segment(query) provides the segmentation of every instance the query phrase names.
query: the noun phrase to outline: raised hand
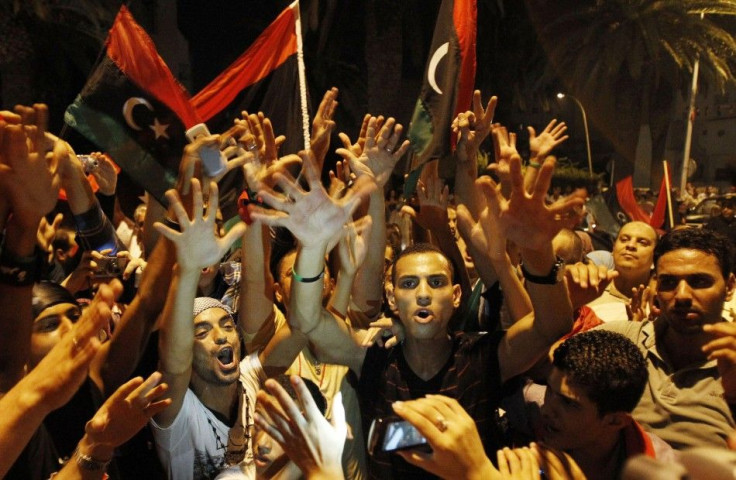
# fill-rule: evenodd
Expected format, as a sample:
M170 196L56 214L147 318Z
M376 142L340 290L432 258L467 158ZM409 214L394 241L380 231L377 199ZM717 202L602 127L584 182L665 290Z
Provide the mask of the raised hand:
M350 150L357 158L362 154L366 139L368 126L369 122L372 117L370 114L366 114L363 119L363 120L357 141L353 144L346 133L339 133L339 137L343 144L344 148ZM376 122L376 126L375 128L380 130L384 120L383 116L378 116Z
M424 166L420 179L417 184L417 199L420 207L418 212L408 205L402 207L401 212L409 215L423 228L430 231L436 229L443 228L449 224L449 220L447 210L449 195L449 188L439 177L437 171L437 161L433 161Z
M557 120L553 118L541 133L537 136L535 130L532 126L528 126L530 153L532 159L540 159L545 158L551 153L553 149L567 140L569 136L564 134L567 129L565 122L561 122L557 125Z
M288 228L303 246L334 244L342 234L342 229L360 203L362 197L366 196L375 188L375 184L367 177L360 177L341 199L337 200L330 197L320 182L319 173L310 152L301 152L304 177L309 185L309 191L303 190L296 181L285 173L275 175L276 181L285 194L280 194L271 189L260 189L259 196L276 210L267 210L251 204L249 208L252 218L272 226L282 226Z
M513 132L509 133L505 126L498 124L494 124L491 130L494 148L495 162L491 163L486 169L494 171L502 182L508 181L510 174L510 160L514 155L518 155L516 144L517 135Z
M560 229L574 227L581 217L585 194L584 190L577 191L552 205L546 206L545 201L555 164L554 157L548 157L540 169L531 193L525 191L521 169L521 159L517 153L510 158L509 167L510 179L512 191L509 200L504 199L494 182L485 182L478 184L488 203L497 218L501 233L515 243L530 250L538 250L547 247Z
M210 266L220 261L223 256L235 240L245 233L245 225L239 222L222 238L215 237L215 218L219 203L217 183L211 181L209 203L205 214L202 192L199 180L192 178L191 183L193 195L193 215L190 219L176 191L172 189L166 192L166 196L181 228L180 233L158 222L153 225L160 233L175 244L177 251L177 261L181 269L190 271L197 270Z
M648 320L648 308L650 301L652 298L652 293L650 287L642 284L632 289L632 293L631 300L626 305L626 309L627 315L630 321L641 322Z
M45 125L42 121L39 125L11 125L5 124L1 126L0 145L0 186L7 194L8 203L14 214L14 221L20 225L36 231L40 218L51 210L56 205L60 183L57 170L58 157L53 153L46 153L47 148L43 129Z
M345 235L339 240L337 248L340 265L340 270L349 276L354 276L362 264L366 257L367 251L367 242L372 226L372 218L365 216L349 225L346 229Z
M63 218L63 214L58 213L50 225L45 216L41 218L37 233L37 242L42 251L49 253L53 253L53 248L52 243Z
M311 149L315 157L317 164L320 168L320 170L329 149L331 133L336 124L333 120L334 113L338 103L337 101L338 91L337 87L333 87L326 92L319 106L312 124L311 141Z
M619 272L611 270L604 266L598 266L591 262L587 264L580 262L565 267L565 279L572 306L575 309L592 301L601 295L613 279L617 277Z
M353 155L351 149L339 148L336 153L348 161L353 172L359 177L367 175L375 180L379 187L383 187L387 182L398 160L402 157L409 147L409 143L407 139L397 147L403 128L400 124L397 124L393 118L389 118L381 128L377 129L378 121L377 117L372 117L368 122L366 142L360 156Z
M264 384L267 391L261 390L258 394L258 404L264 408L267 417L256 412L254 421L275 440L304 474L307 479L320 478L343 478L341 462L342 453L348 431L341 393L338 392L333 401L332 419L329 423L318 409L307 387L299 376L292 376L291 381L298 397L297 404L276 381L270 379Z
M145 380L141 377L137 377L130 380L117 389L105 402L85 426L85 442L89 444L90 449L107 449L111 454L114 449L124 443L144 427L152 416L162 411L171 404L171 399L161 399L168 388L167 384L160 382L162 377L160 372L154 372Z
M118 174L112 161L105 155L98 152L91 153L98 160L98 168L92 171L92 174L98 184L100 193L104 195L111 196L115 194L118 176Z
M457 135L456 155L459 162L463 164L472 161L468 167L476 168L475 161L480 145L485 139L491 131L491 126L497 103L497 97L491 97L485 109L483 108L480 90L475 90L472 101L472 111L463 112L459 114L452 124L452 129Z
M329 196L335 198L339 198L345 191L352 180L356 177L351 173L349 165L347 161L337 161L335 167L335 171L331 170L329 172L330 184L329 182L328 192Z
M506 247L506 238L502 233L498 225L498 219L495 215L495 210L490 208L487 202L483 206L477 222L465 205L459 204L457 210L457 222L460 233L474 258L481 258L485 255L495 261L502 261L507 258ZM486 176L475 181L480 190L480 183L488 184L485 188L493 188L491 179Z

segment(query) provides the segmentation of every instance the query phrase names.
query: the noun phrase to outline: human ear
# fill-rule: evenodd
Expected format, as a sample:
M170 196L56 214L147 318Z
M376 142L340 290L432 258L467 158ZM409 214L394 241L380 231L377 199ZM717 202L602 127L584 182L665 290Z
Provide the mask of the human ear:
M459 307L461 302L462 294L461 288L459 284L455 284L454 286L453 284L453 304L454 308L458 308Z
M731 299L733 295L734 291L736 287L736 276L732 273L730 273L728 277L726 282L727 288L726 301L732 300Z

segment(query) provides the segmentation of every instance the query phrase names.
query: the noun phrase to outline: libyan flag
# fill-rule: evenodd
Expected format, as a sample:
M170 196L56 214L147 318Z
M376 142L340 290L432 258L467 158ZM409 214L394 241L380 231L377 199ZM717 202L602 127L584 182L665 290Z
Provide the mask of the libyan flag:
M448 158L455 143L451 133L451 123L458 113L469 110L475 78L476 56L477 5L475 0L443 0L440 6L420 95L415 106L408 134L414 154L411 166L411 174L405 186L405 194L412 193L422 167L428 160Z
M82 91L65 112L65 122L103 150L136 182L165 205L164 192L175 185L178 174L178 166L186 143L185 130L201 121L191 105L186 91L175 79L158 53L151 39L135 21L124 5L116 17L105 44L105 54L92 73Z
M309 124L306 85L303 68L299 66L299 54L301 47L299 4L295 1L283 11L240 57L192 98L191 102L200 117L207 123L211 131L225 131L232 126L233 119L240 117L241 111L252 113L263 112L271 121L276 135L286 135L286 141L280 149L285 153L294 153L304 148L309 135Z

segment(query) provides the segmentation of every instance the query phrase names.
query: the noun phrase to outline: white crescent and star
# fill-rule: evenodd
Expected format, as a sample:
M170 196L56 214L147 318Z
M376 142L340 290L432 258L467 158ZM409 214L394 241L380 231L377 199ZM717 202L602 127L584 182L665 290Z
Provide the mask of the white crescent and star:
M443 57L448 54L449 48L449 41L439 46L432 56L430 60L428 68L427 77L428 82L432 89L440 95L443 93L438 86L436 80L436 70L439 64Z
M149 111L153 112L154 110L149 101L141 97L130 97L124 104L122 110L123 115L126 122L132 129L139 131L143 129L135 122L133 116L133 110L136 105L144 105ZM154 117L154 124L147 126L154 131L155 139L162 137L169 140L169 138L167 131L169 124L160 123L158 119Z

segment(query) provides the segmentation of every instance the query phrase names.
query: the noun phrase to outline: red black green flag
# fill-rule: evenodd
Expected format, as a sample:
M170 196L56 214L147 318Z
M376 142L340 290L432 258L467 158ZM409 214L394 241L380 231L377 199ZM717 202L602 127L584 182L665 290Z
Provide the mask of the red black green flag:
M217 77L192 98L192 104L203 120L207 122L211 131L225 131L232 125L232 121L244 110L254 113L261 111L271 119L276 135L286 135L286 142L282 147L282 152L293 153L304 148L304 116L306 112L306 86L302 80L300 89L300 75L298 57L300 49L299 18L299 2L294 2L282 12L242 55Z
M451 132L451 123L457 114L469 109L475 80L476 56L477 5L475 0L443 0L440 6L422 86L412 117L408 133L414 154L411 166L412 173L405 186L405 195L413 192L422 165L433 159L440 159L442 169L442 158L449 158L454 142Z
M105 44L105 54L91 75L82 91L65 112L65 122L103 150L135 181L160 201L164 202L164 192L174 186L178 173L178 167L186 140L185 129L201 122L185 90L172 75L149 36L135 21L124 5L116 17Z

